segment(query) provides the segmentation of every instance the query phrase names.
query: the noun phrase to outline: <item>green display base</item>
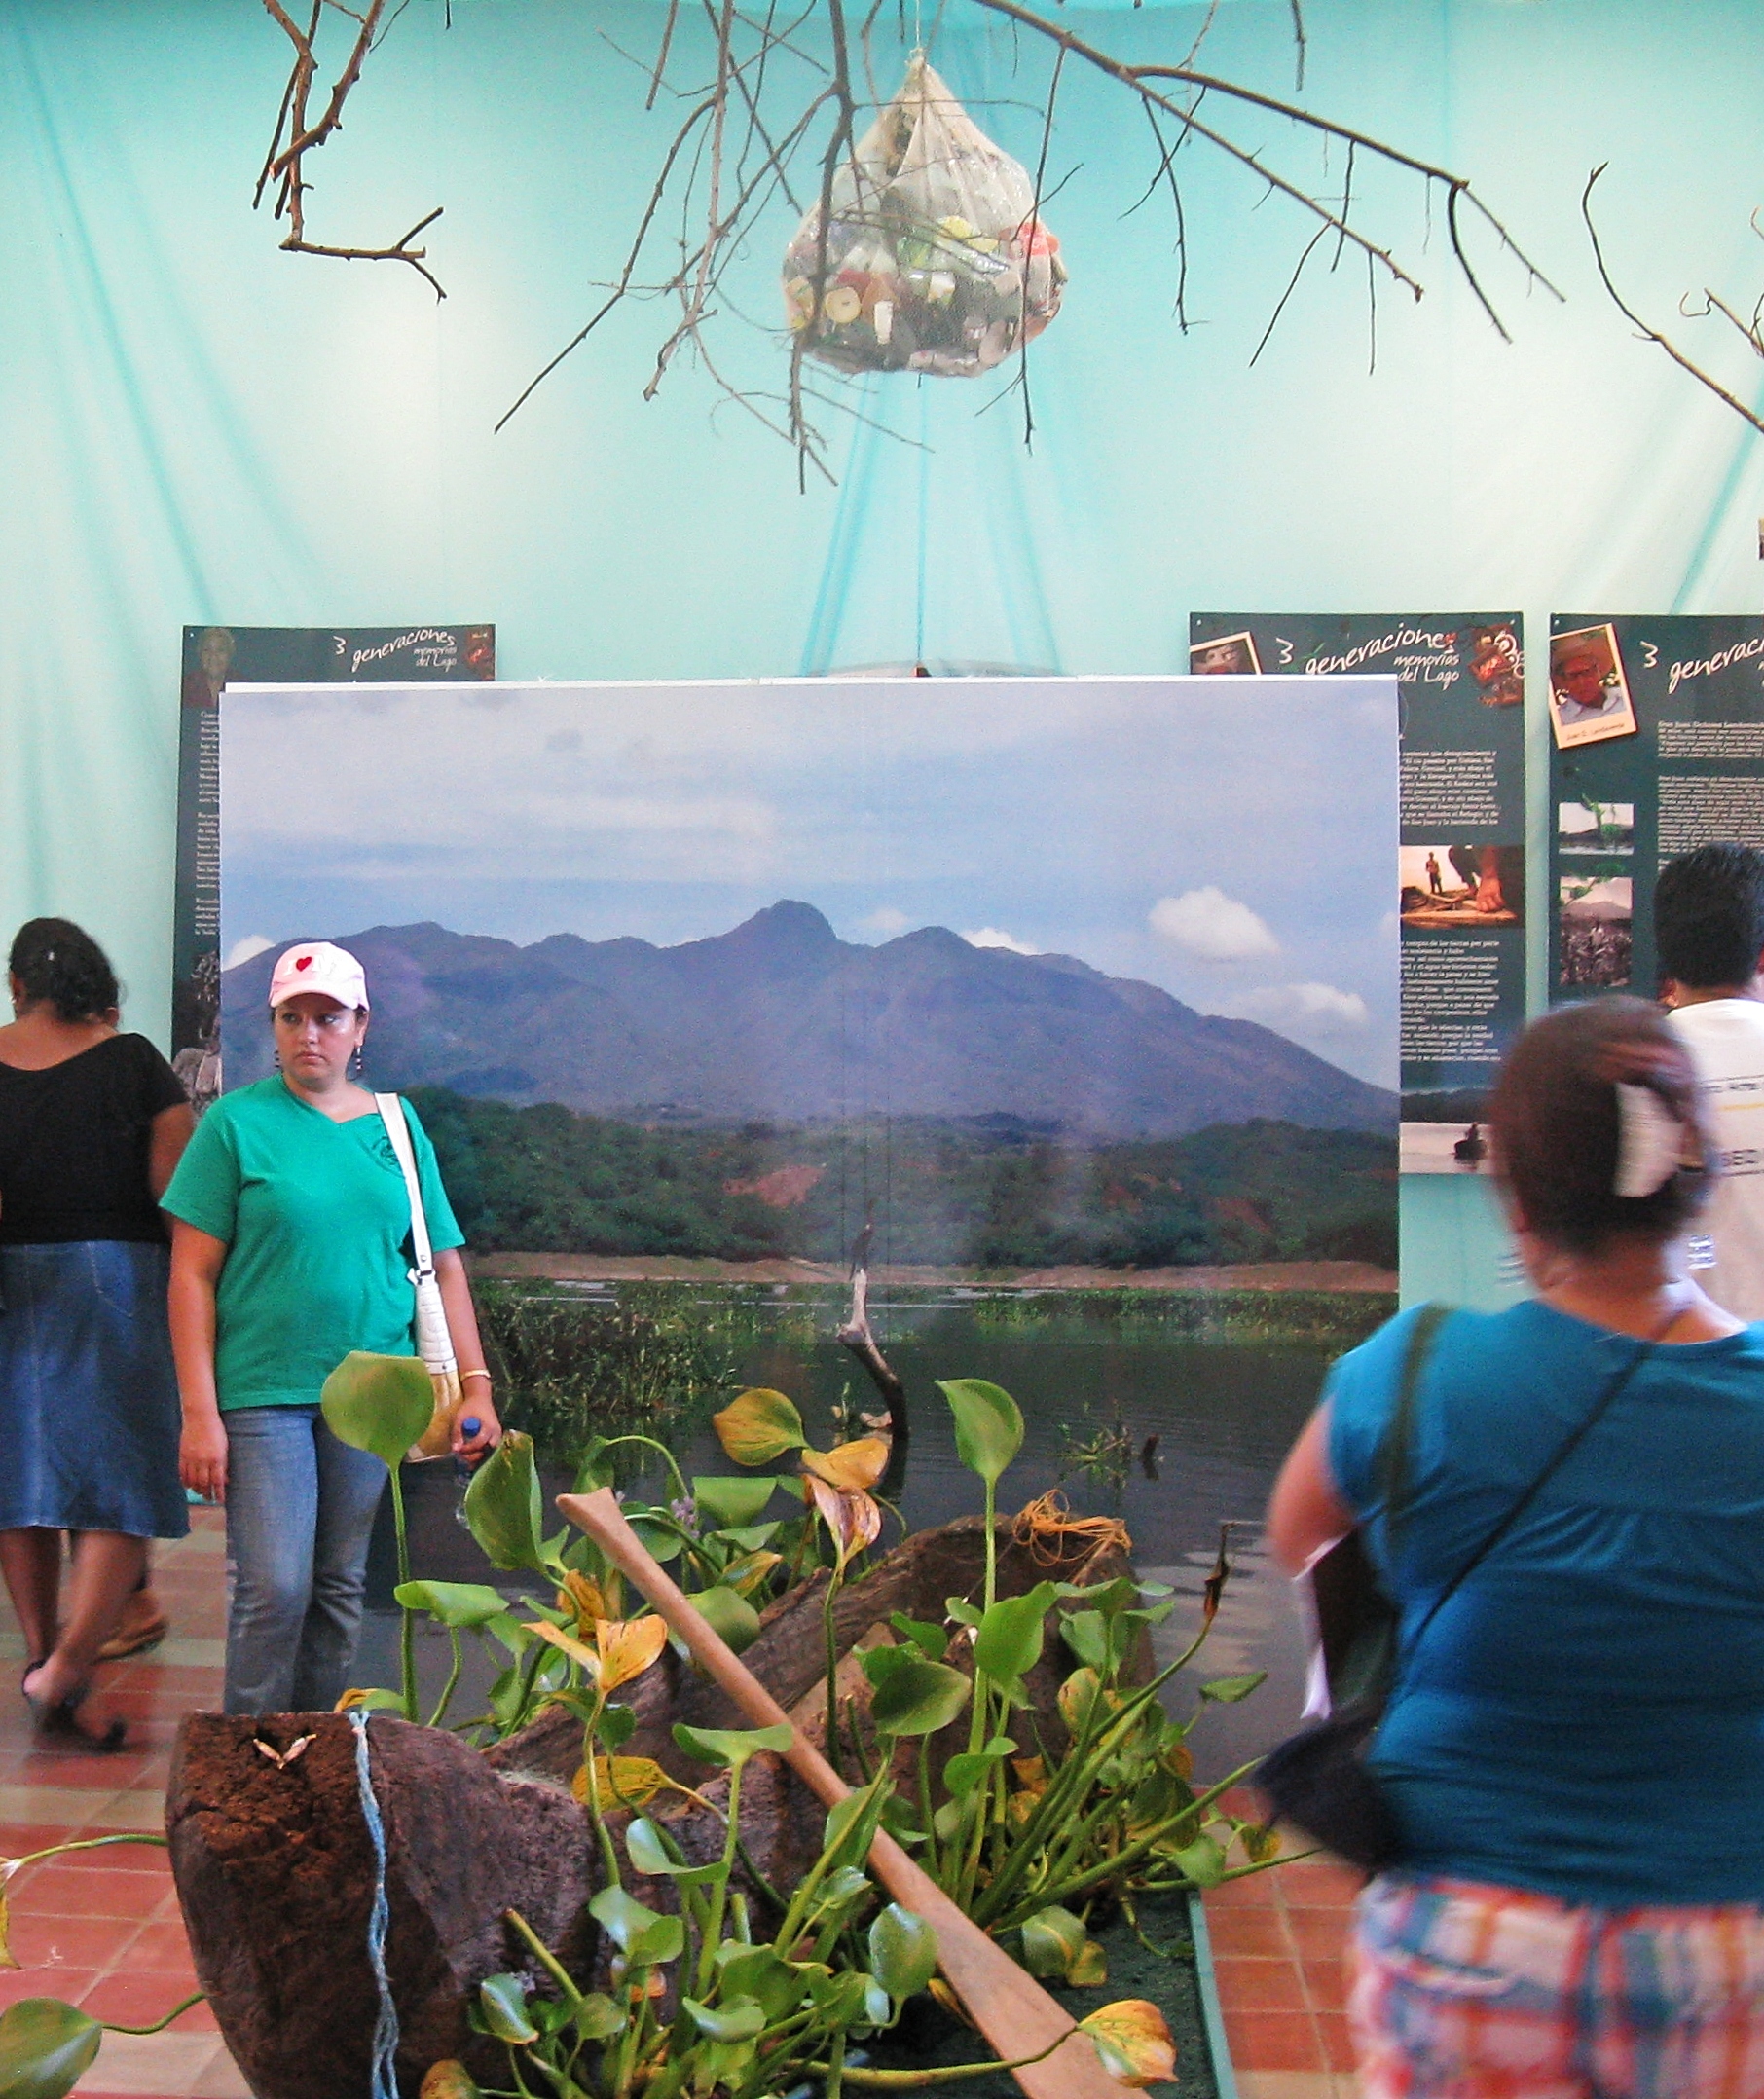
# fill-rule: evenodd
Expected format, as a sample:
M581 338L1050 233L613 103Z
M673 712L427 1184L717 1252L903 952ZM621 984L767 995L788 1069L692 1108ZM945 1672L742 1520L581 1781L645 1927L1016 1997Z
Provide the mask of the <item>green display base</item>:
M1095 1988L1053 1987L1052 1993L1077 2018L1119 1999L1143 1998L1157 2005L1166 2017L1175 2045L1177 2088L1185 2099L1238 2099L1226 2043L1205 1919L1198 1899L1178 1895L1144 1903L1139 1920L1147 1937L1168 1954L1149 1952L1121 1919L1098 1933L1109 1963L1107 1983ZM926 2067L974 2061L984 2051L978 2036L920 1998L893 2033L870 2044L867 2059L877 2067ZM1009 2072L926 2087L949 2099L1020 2099L1019 2088Z

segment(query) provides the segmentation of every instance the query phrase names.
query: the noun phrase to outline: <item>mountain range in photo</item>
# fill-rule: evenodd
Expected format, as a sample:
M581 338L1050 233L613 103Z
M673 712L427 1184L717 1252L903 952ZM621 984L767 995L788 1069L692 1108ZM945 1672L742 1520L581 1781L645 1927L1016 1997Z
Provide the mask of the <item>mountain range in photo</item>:
M815 906L787 899L717 936L664 948L632 937L596 941L562 933L526 946L426 923L334 935L365 964L374 1004L371 1078L378 1086L429 1086L519 1107L541 1103L650 1126L732 1125L756 1121L806 1124L879 1115L969 1123L999 1119L1079 1144L1165 1137L1266 1118L1315 1129L1395 1133L1398 1099L1253 1021L1204 1015L1148 982L1110 976L1072 957L978 947L940 926L918 929L872 947L841 940ZM273 1066L264 1006L276 950L266 950L224 973L223 1034L229 1086L264 1076Z

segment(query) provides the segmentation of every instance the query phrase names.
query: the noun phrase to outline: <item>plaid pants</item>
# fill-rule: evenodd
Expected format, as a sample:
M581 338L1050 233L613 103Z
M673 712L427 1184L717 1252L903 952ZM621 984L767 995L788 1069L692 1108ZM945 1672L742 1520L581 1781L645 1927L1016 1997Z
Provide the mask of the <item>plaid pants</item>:
M1359 2059L1361 2099L1764 2099L1764 1907L1743 1904L1609 1909L1575 1906L1530 1892L1427 1876L1392 1875L1374 1880L1358 1899L1349 2010Z

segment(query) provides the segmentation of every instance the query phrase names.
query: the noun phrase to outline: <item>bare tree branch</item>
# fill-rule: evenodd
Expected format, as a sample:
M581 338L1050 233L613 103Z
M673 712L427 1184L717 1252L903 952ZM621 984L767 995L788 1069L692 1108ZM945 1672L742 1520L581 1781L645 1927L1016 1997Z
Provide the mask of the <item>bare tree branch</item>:
M1581 211L1588 231L1599 277L1612 302L1644 340L1654 343L1674 362L1754 428L1764 435L1764 420L1683 353L1670 339L1641 318L1623 299L1610 275L1591 208L1592 191L1609 164L1601 164L1590 172L1581 201Z
M254 191L253 208L260 206L266 187L276 185L274 218L287 218L288 232L280 243L284 250L336 259L403 262L432 286L438 300L447 297L444 288L426 266L426 249L414 246L415 237L442 215L443 206L433 208L394 243L379 247L319 242L307 239L305 156L321 147L342 127L343 108L383 30L385 0L371 0L359 15L337 0L314 0L308 25L304 30L279 0L264 0L265 9L294 46L294 55L268 152ZM309 122L309 102L317 72L316 41L327 6L357 24L350 50L317 122ZM404 11L401 0L385 28Z

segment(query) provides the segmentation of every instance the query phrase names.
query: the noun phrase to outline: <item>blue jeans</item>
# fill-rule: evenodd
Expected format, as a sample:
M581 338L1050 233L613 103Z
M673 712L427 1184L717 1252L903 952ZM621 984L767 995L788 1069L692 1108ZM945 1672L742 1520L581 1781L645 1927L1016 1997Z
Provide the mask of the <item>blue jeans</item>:
M344 1690L362 1613L367 1556L376 1511L388 1475L382 1459L340 1442L323 1422L318 1406L278 1405L228 1410L223 1416L229 1446L226 1508L228 1548L235 1575L226 1652L224 1711L231 1713L330 1711Z

